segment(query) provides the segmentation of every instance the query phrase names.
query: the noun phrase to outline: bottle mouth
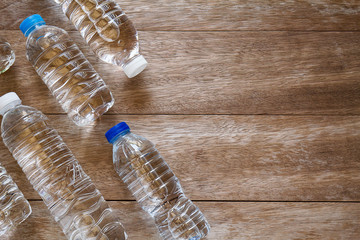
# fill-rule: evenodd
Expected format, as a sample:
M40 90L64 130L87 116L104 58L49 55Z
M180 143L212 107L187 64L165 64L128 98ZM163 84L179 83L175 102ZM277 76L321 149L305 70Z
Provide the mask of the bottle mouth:
M122 122L114 126L105 133L105 137L106 137L109 143L113 144L120 135L123 135L129 132L130 131L130 127L124 122Z
M42 17L39 15L37 13L26 18L20 25L20 29L26 38L27 37L28 37L31 32L32 32L37 28L35 27L41 26L46 24Z
M148 63L142 55L140 55L136 57L129 62L125 64L124 63L123 70L128 78L132 78L139 74L140 73L147 67Z

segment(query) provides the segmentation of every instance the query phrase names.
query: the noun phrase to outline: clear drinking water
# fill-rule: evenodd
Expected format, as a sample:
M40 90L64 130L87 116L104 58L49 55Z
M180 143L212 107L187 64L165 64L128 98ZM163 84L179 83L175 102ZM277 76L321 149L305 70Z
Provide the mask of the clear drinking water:
M141 206L146 211L154 218L162 238L167 240L172 239L190 240L200 239L206 236L210 230L210 226L202 213L196 205L189 199L184 194L178 179L156 149L154 144L145 138L136 135L130 132L130 129L126 123L122 122L110 129L106 134L108 141L113 144L113 161L115 169Z
M0 37L0 74L5 72L6 71L12 66L15 61L15 54L11 47L11 46L4 38Z
M88 61L78 47L70 38L65 30L52 26L47 26L42 18L38 15L33 15L24 20L19 27L27 38L26 45L28 59L44 82L60 104L64 110L75 123L80 126L84 126L92 123L109 109L114 103L113 96L103 80Z
M147 65L145 58L139 54L138 34L133 24L115 1L111 0L53 0L62 6L62 9L65 14L79 31L90 47L100 59L108 63L121 66L128 77L131 78L143 71Z
M29 217L32 211L29 203L24 196L12 179L8 174L4 167L0 165L0 236L5 234L24 221Z
M21 105L21 101L15 93L8 93L0 98L0 112L3 116L1 127L3 141L15 158L30 182L41 197L56 221L58 222L68 239L75 240L123 240L128 238L118 218L106 202L89 177L83 170L78 161L59 135L56 130L51 127L47 117L39 111L32 107Z

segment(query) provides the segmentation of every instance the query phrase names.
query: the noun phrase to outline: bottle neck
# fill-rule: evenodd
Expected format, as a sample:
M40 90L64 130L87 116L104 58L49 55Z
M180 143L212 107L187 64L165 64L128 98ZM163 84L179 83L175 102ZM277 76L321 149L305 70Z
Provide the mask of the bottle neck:
M4 116L7 112L16 107L22 104L20 103L22 102L15 101L17 102L13 102L8 104L0 110L0 115Z
M130 133L130 132L129 128L128 130L125 130L119 133L115 136L112 138L111 143L113 144L118 141L126 135Z
M46 24L42 23L37 23L35 24L28 29L25 34L26 37L29 37L30 34Z

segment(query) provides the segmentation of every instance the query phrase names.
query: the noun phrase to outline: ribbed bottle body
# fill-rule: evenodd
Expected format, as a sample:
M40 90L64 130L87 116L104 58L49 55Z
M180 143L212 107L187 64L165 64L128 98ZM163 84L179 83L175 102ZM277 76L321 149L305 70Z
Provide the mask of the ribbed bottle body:
M29 203L24 196L12 179L10 175L9 175L4 167L0 165L0 236L4 235L4 234L12 229L27 219L30 215L32 211Z
M114 144L113 155L114 153L114 165L117 172L134 196L143 209L149 213L154 218L160 233L163 239L179 239L183 240L192 239L200 239L206 236L209 231L210 227L204 216L197 206L192 203L184 194L178 179L164 160L155 147L153 143L144 138L131 133L127 133L119 138Z
M43 25L39 27L30 34L27 40L27 57L37 72L64 110L75 123L80 126L91 124L114 104L113 96L103 80L85 57L78 47L70 38L66 31L56 27Z
M122 226L118 218L106 202L89 177L84 171L72 153L59 135L56 130L49 126L47 117L37 110L27 106L20 105L8 111L4 116L1 128L3 141L15 158L30 182L41 197L55 219L59 224L67 237L72 240L101 240L121 240L126 239L126 235Z
M3 73L9 69L13 64L15 60L15 54L11 47L11 46L5 39L0 36L0 74Z
M54 0L61 5L65 14L79 31L92 50L93 50L100 59L108 63L123 66L138 56L139 56L139 52L138 35L136 30L132 23L125 14L116 2L112 0Z

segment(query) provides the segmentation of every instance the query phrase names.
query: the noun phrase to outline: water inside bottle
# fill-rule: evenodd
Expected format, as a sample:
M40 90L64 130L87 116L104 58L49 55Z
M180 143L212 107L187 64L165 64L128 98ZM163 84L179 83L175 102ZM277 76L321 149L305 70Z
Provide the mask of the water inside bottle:
M39 75L68 115L77 125L84 126L92 123L112 106L114 102L111 92L99 75L94 69L74 42L70 38L64 30L50 26L41 26L29 36L27 44L27 55L29 60L32 64Z
M11 47L11 45L4 39L0 37L0 74L3 73L9 69L13 64L15 60L15 54Z
M69 1L56 1L61 4L64 12L72 22L92 49L99 57L102 60L106 62L121 66L125 65L139 55L138 33L132 23L118 5L114 1L108 0L99 1L97 0L71 0Z
M127 236L118 218L104 199L89 177L84 171L70 150L56 131L49 125L47 117L37 110L20 104L7 112L4 116L2 124L2 137L5 144L13 155L34 188L39 194L55 219L60 225L67 237L72 240L98 239L111 240L125 240Z
M28 218L32 211L29 203L24 196L5 169L4 167L0 165L0 236L4 234L12 229Z
M114 143L114 160L115 168L119 175L127 186L143 209L149 213L154 218L162 239L172 239L181 240L200 239L204 237L208 234L210 227L204 216L198 207L189 199L184 194L182 188L178 179L171 170L169 166L159 153L152 142L140 136L131 133L127 133Z

